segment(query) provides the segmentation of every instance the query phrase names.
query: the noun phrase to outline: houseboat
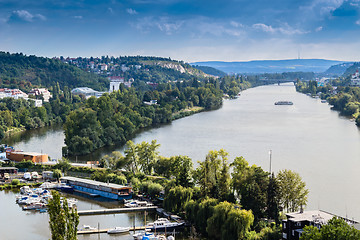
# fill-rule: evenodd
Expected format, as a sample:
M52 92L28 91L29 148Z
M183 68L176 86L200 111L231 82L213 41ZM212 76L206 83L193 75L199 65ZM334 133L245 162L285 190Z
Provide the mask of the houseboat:
M132 188L127 186L120 185L111 183L106 183L92 180L73 177L61 177L61 182L73 187L74 191L85 192L91 194L97 194L100 196L116 200L131 199L132 197Z

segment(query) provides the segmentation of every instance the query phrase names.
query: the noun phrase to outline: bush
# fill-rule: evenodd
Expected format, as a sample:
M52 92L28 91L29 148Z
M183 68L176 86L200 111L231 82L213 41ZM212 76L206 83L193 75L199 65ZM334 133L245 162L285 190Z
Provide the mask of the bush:
M11 183L11 185L12 185L16 186L20 184L20 180L18 179L13 179Z

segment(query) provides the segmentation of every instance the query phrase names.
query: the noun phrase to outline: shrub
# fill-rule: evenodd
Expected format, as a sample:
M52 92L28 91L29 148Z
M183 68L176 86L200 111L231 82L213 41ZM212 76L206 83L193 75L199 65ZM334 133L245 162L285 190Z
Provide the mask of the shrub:
M17 186L20 182L20 180L18 179L13 179L11 183L12 185Z

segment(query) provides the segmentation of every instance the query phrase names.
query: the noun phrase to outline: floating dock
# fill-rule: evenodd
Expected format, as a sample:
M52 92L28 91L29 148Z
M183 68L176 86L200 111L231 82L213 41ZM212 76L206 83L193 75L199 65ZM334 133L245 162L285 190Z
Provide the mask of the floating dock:
M107 233L108 230L110 230L110 228L108 229L99 229L91 230L81 231L77 231L77 233L78 235L91 234L103 233ZM145 230L146 227L144 226L140 226L138 227L130 227L130 231L138 231ZM122 234L128 234L128 232L124 232L126 233L119 233Z
M155 206L152 206L148 207L144 207L126 208L118 208L108 209L90 210L86 210L78 211L79 216L86 215L93 215L110 214L114 214L131 212L146 211L154 211L159 207Z

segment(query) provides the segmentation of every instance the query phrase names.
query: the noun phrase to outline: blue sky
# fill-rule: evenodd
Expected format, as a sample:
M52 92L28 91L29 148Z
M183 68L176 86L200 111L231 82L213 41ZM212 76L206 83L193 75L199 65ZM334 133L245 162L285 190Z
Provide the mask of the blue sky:
M327 59L359 61L360 37L360 0L249 0L106 0L100 1L72 0L33 1L25 0L0 0L0 50L51 57L56 56L92 56L147 55L169 57L187 62L212 60L237 61L297 58L299 53L301 58L323 58Z

